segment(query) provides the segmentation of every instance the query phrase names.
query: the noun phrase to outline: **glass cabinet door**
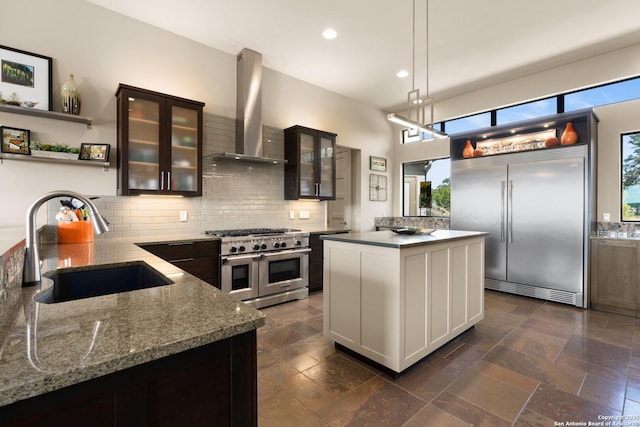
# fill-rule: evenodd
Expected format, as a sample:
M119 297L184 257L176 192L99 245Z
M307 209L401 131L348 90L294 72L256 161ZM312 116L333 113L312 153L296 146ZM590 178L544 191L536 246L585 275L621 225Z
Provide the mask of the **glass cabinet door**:
M320 182L319 197L335 198L335 182L334 175L335 177L334 144L334 140L321 134L320 139Z
M171 185L170 189L174 191L197 191L198 181L197 177L198 171L198 152L197 147L200 142L198 139L198 111L176 106L172 106L171 119L171 176L170 174Z
M160 190L160 102L138 98L128 97L129 130L128 149L129 168L128 183L128 189L145 190Z
M315 150L316 152L315 136L312 134L301 132L300 137L300 196L308 196L312 197L317 195L316 170L316 165Z

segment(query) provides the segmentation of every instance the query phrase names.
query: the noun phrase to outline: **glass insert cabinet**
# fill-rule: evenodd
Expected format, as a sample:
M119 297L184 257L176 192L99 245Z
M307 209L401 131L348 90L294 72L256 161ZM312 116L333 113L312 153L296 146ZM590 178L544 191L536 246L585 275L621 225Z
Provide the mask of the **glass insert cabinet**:
M118 102L118 195L137 195L144 194L198 196L202 196L202 143L203 103L130 86L120 84L116 95Z
M290 200L304 199L335 200L336 196L336 161L335 156L336 134L299 126L293 126L285 130L285 156L288 163L285 166L285 199Z

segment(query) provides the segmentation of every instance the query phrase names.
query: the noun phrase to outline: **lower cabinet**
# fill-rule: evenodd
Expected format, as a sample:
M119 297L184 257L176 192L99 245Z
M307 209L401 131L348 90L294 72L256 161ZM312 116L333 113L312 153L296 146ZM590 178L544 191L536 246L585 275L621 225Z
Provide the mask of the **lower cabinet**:
M348 233L350 230L339 230L341 231L324 232L311 232L309 238L309 245L311 249L309 256L309 292L323 291L323 242L320 238L320 236L328 234L335 234Z
M639 304L640 263L639 258L638 241L612 240L593 240L591 248L591 275L590 296L591 308L637 317L640 315Z
M218 275L219 267L220 240L207 240L205 241L180 241L169 243L163 243L141 244L140 247L165 260L187 272L219 288L220 286Z
M9 405L0 408L0 425L5 426L137 426L257 426L257 378L256 331L253 330L230 338L84 382Z

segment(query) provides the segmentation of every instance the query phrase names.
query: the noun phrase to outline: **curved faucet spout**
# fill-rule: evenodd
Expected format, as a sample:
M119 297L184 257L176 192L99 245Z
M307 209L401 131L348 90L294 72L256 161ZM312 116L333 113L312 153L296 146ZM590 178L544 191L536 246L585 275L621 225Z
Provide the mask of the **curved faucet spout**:
M59 197L70 197L78 199L84 203L88 211L89 216L92 222L95 233L100 234L109 230L108 222L100 215L97 208L89 198L81 194L75 192L64 190L59 190L45 194L33 202L26 212L26 228L25 253L23 271L23 286L29 286L37 284L41 281L40 264L38 249L36 230L36 215L39 208L47 201Z

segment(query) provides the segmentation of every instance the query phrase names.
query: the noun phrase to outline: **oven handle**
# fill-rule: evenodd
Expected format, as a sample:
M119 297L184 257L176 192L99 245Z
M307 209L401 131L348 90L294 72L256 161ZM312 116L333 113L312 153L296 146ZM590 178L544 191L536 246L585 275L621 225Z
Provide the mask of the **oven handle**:
M221 260L223 264L224 264L230 261L241 260L255 260L259 259L260 255L258 254L252 254L254 255L238 256L225 256L221 257Z
M268 257L284 255L293 254L302 254L311 252L311 248L306 248L304 249L292 250L274 251L276 252L263 253L261 254L263 258L268 258Z

